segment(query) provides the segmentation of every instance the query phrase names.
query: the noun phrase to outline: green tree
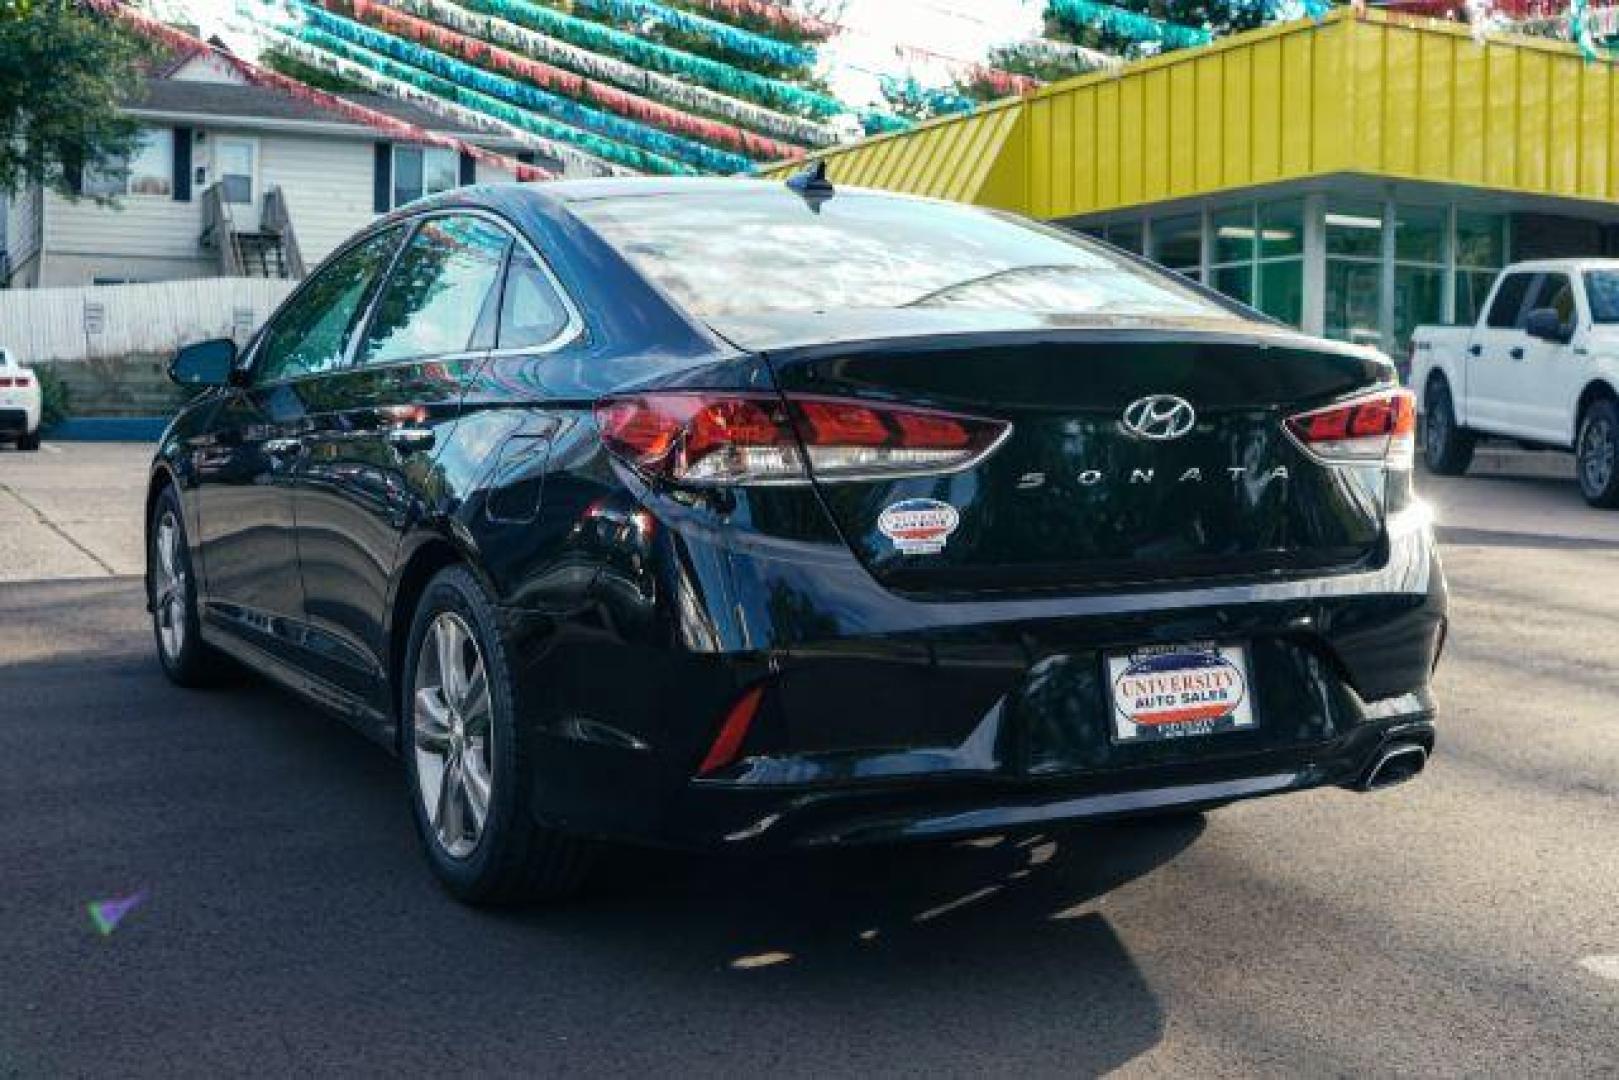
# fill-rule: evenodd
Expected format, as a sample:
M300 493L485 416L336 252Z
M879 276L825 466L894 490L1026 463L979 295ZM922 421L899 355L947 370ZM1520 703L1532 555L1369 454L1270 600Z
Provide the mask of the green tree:
M36 184L46 184L70 194L70 180L85 164L109 169L133 149L138 126L120 112L119 106L139 93L140 61L149 53L146 46L102 19L81 10L68 0L0 0L0 192L11 194Z

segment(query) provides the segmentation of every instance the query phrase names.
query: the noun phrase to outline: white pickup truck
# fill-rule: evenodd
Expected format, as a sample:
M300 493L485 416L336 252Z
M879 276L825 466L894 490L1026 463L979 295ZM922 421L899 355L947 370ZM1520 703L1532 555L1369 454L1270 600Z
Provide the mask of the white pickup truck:
M1619 508L1619 260L1572 259L1525 262L1509 266L1497 279L1475 327L1417 327L1412 337L1410 385L1416 392L1424 422L1423 449L1428 468L1442 475L1460 475L1470 464L1477 435L1501 436L1534 446L1574 451L1581 494L1594 506Z

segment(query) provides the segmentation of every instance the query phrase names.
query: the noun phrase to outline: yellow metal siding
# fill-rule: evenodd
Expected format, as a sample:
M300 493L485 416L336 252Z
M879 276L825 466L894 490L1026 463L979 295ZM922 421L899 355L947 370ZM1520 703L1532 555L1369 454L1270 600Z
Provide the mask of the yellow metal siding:
M1604 201L1619 196L1619 82L1609 65L1585 62L1571 46L1524 39L1473 40L1464 29L1433 22L1404 22L1375 12L1359 19L1340 7L1318 25L1302 20L1137 63L1120 74L1079 77L960 118L931 123L905 134L875 139L825 153L832 179L1016 209L1040 217L1064 217L1280 181L1345 172ZM795 167L783 164L762 171L780 175Z

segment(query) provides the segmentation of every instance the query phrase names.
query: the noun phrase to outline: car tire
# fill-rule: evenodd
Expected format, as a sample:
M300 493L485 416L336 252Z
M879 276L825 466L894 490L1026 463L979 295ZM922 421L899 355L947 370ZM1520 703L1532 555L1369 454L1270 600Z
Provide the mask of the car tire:
M1477 436L1457 423L1452 397L1447 383L1442 379L1437 379L1428 387L1423 436L1424 461L1429 471L1439 475L1450 476L1464 475L1472 462Z
M30 433L26 432L18 436L15 447L20 451L29 452L37 451L41 444L41 437L39 431Z
M468 904L493 905L560 899L579 891L589 870L593 843L540 825L532 812L534 735L516 723L513 671L492 602L479 580L466 569L455 565L438 573L426 587L414 616L401 677L401 749L414 820L434 873L451 894Z
M1609 397L1593 402L1582 415L1576 440L1576 474L1582 495L1590 506L1606 509L1619 508L1619 403Z
M201 639L196 586L180 502L172 486L164 488L154 503L148 536L147 567L148 596L158 657L167 677L178 686L194 688L216 683L227 663L224 657Z

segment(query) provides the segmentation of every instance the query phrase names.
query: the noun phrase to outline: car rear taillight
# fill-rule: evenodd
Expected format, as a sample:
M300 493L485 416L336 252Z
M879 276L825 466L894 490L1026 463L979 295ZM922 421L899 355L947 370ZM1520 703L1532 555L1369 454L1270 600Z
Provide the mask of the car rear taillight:
M24 372L20 374L12 376L0 375L0 388L25 388L32 385L32 373Z
M1286 421L1286 428L1307 452L1326 461L1361 462L1381 461L1393 468L1411 468L1414 461L1415 402L1411 390L1401 388L1384 391L1290 417Z
M990 452L1011 430L1005 422L920 409L825 397L669 392L605 399L595 409L606 447L613 453L650 475L687 484L803 484L813 478L830 481L943 473L964 469Z

